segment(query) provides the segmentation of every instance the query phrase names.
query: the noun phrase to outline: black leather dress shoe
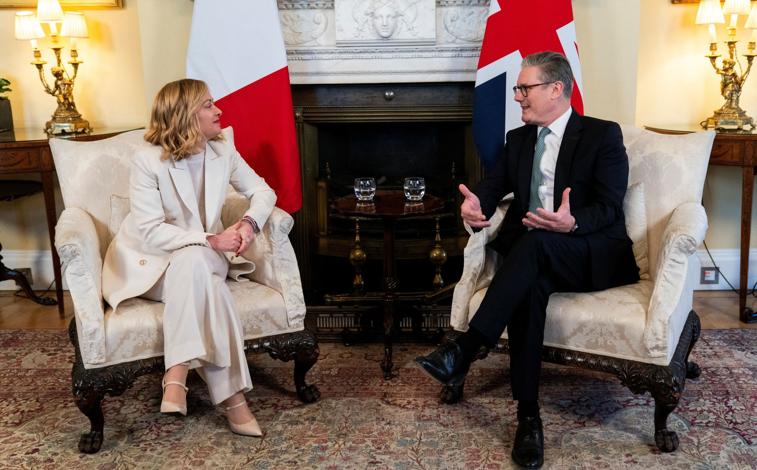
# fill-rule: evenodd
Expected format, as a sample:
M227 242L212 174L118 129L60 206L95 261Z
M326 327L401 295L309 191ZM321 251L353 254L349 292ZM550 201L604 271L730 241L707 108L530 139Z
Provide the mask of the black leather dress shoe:
M466 360L459 345L453 341L447 341L440 346L434 351L426 356L419 356L415 360L427 372L434 378L443 384L450 385L454 385L462 381L469 370L470 362Z
M512 452L512 459L519 465L528 469L537 469L542 467L544 456L544 443L542 422L539 416L535 417L529 417L519 420Z

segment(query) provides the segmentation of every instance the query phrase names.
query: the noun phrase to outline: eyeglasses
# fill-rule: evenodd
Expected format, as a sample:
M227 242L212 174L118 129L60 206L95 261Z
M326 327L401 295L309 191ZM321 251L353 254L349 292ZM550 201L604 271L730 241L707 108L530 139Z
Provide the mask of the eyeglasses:
M529 85L519 85L513 86L513 93L516 94L519 92L521 93L523 97L527 97L530 89L539 86L555 83L555 81L549 81L551 82L546 82Z

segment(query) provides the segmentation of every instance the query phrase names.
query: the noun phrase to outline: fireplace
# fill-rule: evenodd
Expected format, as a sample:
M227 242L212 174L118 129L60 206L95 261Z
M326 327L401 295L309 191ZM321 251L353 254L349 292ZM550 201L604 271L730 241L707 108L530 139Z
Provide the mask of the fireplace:
M374 176L382 189L400 188L405 176L424 176L428 192L445 200L445 212L439 221L442 244L449 258L442 270L447 284L457 280L462 264L461 255L467 239L459 218L459 198L457 187L459 183L472 184L480 179L481 169L472 144L471 124L473 83L455 83L328 85L293 85L293 96L302 167L303 187L303 208L296 216L294 239L308 305L322 304L322 294L350 290L353 270L347 259L354 243L354 221L334 216L329 207L333 199L351 193L353 179L358 176ZM401 280L401 289L430 289L433 271L427 255L434 245L435 219L409 221L397 224L397 262L401 273L411 273L409 279ZM380 288L382 249L380 221L361 221L361 242L368 258L365 275L367 289Z

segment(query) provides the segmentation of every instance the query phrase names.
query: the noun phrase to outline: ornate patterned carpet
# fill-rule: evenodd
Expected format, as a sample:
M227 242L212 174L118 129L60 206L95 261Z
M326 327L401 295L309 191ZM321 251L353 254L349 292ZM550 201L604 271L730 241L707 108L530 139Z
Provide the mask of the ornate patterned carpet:
M180 419L159 414L160 376L143 376L124 396L105 399L105 443L96 456L77 453L78 434L90 425L74 406L70 393L70 366L73 354L64 332L0 331L0 462L2 468L211 468L302 469L318 468L439 469L512 468L509 453L514 434L514 406L508 395L507 356L495 355L476 363L470 374L463 403L443 406L437 399L439 387L412 363L413 357L431 348L423 345L398 345L394 353L399 375L391 381L383 380L378 365L383 350L379 344L346 347L336 344L322 344L320 360L309 376L322 390L322 398L313 405L302 405L293 394L290 365L261 355L250 359L255 388L247 397L266 434L261 440L233 435L226 428L225 421L210 404L200 379L190 380L189 416ZM662 455L654 446L651 397L633 395L611 376L547 365L542 375L542 416L545 424L546 454L545 468L566 469L622 468L667 469L757 469L757 330L705 330L692 356L702 367L702 378L688 382L681 404L669 420L681 439L678 452Z

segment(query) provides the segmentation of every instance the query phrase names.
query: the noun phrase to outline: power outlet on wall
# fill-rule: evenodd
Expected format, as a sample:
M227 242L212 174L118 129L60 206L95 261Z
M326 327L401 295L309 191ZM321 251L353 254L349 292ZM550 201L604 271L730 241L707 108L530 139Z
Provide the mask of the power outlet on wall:
M31 268L17 268L15 270L21 273L27 280L30 285L33 285L33 281L32 272Z
M715 267L702 267L700 277L700 284L719 284L719 279L720 271Z

